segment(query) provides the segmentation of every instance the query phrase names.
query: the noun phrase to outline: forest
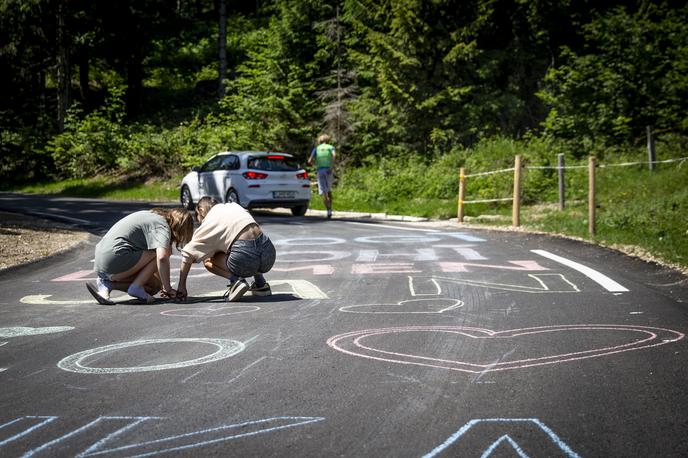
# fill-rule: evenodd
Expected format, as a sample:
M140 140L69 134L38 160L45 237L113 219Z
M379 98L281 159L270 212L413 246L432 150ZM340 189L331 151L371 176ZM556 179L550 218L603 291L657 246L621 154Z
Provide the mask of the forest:
M455 156L452 166L461 166L475 146L495 138L538 143L549 157L561 152L576 160L591 154L609 158L644 144L647 125L685 150L688 127L688 9L685 1L507 0L121 0L110 2L83 0L0 0L0 123L1 173L4 184L110 174L171 177L221 150L266 150L290 152L305 159L319 132L332 135L346 168L386 159L431 162Z

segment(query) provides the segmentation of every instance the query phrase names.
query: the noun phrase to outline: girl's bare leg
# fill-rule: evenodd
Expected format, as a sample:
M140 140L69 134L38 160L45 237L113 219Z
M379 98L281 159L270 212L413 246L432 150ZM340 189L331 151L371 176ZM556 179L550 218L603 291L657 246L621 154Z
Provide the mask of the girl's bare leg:
M214 274L222 277L228 280L232 274L228 270L226 266L227 254L222 252L216 254L211 258L207 259L204 263L205 268L210 272Z
M121 290L126 292L131 284L135 283L143 287L150 279L157 270L157 265L155 262L155 250L145 250L142 254L136 265L126 271L112 275L111 279L113 287L113 289Z

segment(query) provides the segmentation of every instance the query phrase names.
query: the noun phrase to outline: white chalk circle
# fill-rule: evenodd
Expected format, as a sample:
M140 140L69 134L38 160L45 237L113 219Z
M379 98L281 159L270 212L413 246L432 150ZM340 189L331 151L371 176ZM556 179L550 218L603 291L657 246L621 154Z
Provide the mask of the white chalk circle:
M208 363L220 360L236 355L245 349L245 345L237 340L205 338L174 338L172 339L150 339L126 342L105 346L77 353L67 357L58 362L57 366L65 371L86 374L112 374L142 372L154 371L180 368ZM119 367L92 367L82 364L85 359L91 356L103 353L141 345L168 343L179 343L182 342L199 343L217 346L217 350L213 353L199 358L173 363L149 366Z

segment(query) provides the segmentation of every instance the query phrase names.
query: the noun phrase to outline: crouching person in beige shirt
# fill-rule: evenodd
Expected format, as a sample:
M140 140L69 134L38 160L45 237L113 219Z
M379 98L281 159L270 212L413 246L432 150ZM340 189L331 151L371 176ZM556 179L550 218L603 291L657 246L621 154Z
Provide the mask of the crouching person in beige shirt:
M201 226L194 232L191 241L184 246L181 252L182 260L176 297L183 300L188 296L186 281L192 264L202 261L208 271L229 280L229 287L225 295L226 301L238 301L249 289L253 295L264 296L271 295L271 290L263 275L271 269L275 262L276 254L273 244L247 210L235 203L220 204L214 198L202 197L196 205L196 216ZM255 280L250 286L245 279L252 276Z

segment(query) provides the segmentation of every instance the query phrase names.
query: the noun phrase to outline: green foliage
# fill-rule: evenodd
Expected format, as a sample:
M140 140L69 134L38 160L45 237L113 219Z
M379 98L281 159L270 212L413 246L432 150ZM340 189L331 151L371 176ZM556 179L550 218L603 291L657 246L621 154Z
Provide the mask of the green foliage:
M81 110L75 107L69 111L65 124L65 131L54 137L46 149L51 153L56 169L56 176L81 178L95 174L114 170L117 165L118 156L123 149L127 139L127 129L121 124L124 115L123 94L123 88L112 88L105 105L99 109L83 117Z
M688 27L688 5L678 9L669 9L665 4L657 5L647 1L635 13L622 6L600 15L584 28L587 45L583 53L564 48L561 56L562 64L549 70L545 79L546 89L539 94L552 108L543 124L549 135L566 141L569 150L579 156L604 149L611 145L630 144L644 136L646 125L661 130L685 130L688 118L685 109L688 102Z
M599 171L597 179L597 212L595 241L614 246L636 246L635 251L641 250L653 256L688 268L688 224L682 216L688 211L688 191L685 185L688 180L688 170L685 163L674 163L660 166L655 172L649 172L646 167L607 168ZM587 215L587 200L571 201L563 213L553 208L544 212L541 208L525 208L522 218L526 228L588 238Z

